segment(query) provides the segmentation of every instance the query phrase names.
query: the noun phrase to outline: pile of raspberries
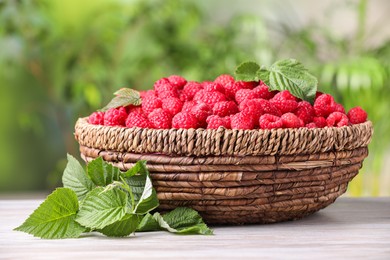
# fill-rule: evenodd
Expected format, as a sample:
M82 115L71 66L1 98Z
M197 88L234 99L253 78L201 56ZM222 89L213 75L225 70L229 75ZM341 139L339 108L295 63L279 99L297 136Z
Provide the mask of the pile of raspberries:
M142 102L141 106L132 106L113 108L105 112L95 112L90 115L88 120L90 124L110 126L150 128L159 129L180 128L184 129L197 128L215 129L222 127L229 129L247 129L302 128L300 127L312 128L339 127L362 123L367 120L367 113L360 107L353 108L347 113L342 105L336 102L331 95L317 92L313 106L308 102L295 97L287 90L281 91L269 91L269 87L261 81L257 82L236 81L231 75L219 75L214 81L205 81L201 83L187 80L180 76L175 75L159 79L154 85L154 89L140 92Z

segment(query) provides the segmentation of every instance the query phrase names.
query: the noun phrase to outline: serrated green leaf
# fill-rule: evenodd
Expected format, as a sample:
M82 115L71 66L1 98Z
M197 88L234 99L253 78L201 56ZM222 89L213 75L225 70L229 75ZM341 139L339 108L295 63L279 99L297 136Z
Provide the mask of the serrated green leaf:
M236 80L249 81L258 81L257 71L261 68L260 67L256 62L248 61L250 62L245 62L240 64L236 69L235 72Z
M270 71L265 67L261 67L263 68L260 68L257 72L258 79L262 81L268 86L270 85L270 81L269 79L270 75Z
M306 101L313 102L316 94L318 81L314 76L310 74L307 70L301 63L294 59L285 59L287 60L282 60L275 63L269 68L269 85L270 90L289 90L291 94ZM259 79L263 80L262 78Z
M165 229L170 232L178 234L197 234L210 235L214 232L206 225L201 217L198 212L190 208L183 207L179 207L166 214L162 216L158 213L154 213L153 217L159 224L161 228Z
M87 174L95 185L100 186L105 186L112 183L113 181L118 180L119 180L120 170L116 167L115 167L103 160L103 158L99 157L88 163L87 168Z
M69 153L67 156L68 162L63 174L62 180L64 187L72 189L77 195L79 201L83 200L87 193L95 187L94 183L89 179L85 171L78 161L72 156Z
M75 221L76 216L79 206L77 197L75 192L68 188L58 188L46 198L46 200L35 210L23 224L14 230L25 232L41 238L49 239L78 238L86 229Z
M101 111L106 111L112 108L123 107L130 105L138 106L141 105L142 101L139 92L135 90L128 88L121 88L121 89L115 92L114 95L116 95L105 107L100 110Z
M100 232L107 236L112 237L124 237L129 235L135 232L139 223L139 216L135 214L125 214L122 219L111 224L100 230L98 231Z
M134 166L125 173L126 179L127 184L131 187L132 192L134 201L134 212L138 214L144 214L158 207L159 203L155 189L153 187L151 179L149 173L148 169L146 167L146 161L138 161Z
M97 187L88 193L83 202L77 215L76 221L82 225L89 228L96 229L102 229L122 219L126 213L128 204L128 194L120 189L114 189L103 192L105 188L101 187Z
M136 231L141 232L157 231L161 230L159 223L156 220L150 213L147 213L142 219L138 226Z

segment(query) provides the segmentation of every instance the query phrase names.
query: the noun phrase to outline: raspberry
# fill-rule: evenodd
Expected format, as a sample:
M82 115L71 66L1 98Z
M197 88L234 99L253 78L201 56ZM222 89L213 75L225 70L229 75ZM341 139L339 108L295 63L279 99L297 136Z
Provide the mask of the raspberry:
M222 93L215 91L210 91L200 90L194 97L194 102L195 100L198 104L199 103L203 102L212 107L215 103L222 101L226 101L226 97Z
M220 101L222 102L217 102L213 107L213 114L222 117L237 113L238 112L238 108L235 102L233 101Z
M177 114L172 118L172 127L175 128L179 129L180 128L188 129L193 128L197 128L197 124L198 124L196 117L189 113L181 112Z
M230 82L225 85L224 86L225 90L225 94L227 98L233 100L235 99L235 95L238 90L242 89L242 85L240 83L236 82Z
M104 125L104 112L94 112L88 117L88 121L90 124L99 125Z
M178 113L182 110L183 103L180 99L172 97L169 97L162 100L162 108L167 111L171 113L171 115L174 115Z
M132 112L137 112L143 114L144 114L144 112L142 108L142 106L137 106L129 105L125 107L127 114L131 113Z
M141 91L139 92L140 94L141 99L143 100L144 98L152 96L153 97L157 97L157 95L155 91L156 90L148 90L146 91Z
M310 128L317 128L317 125L313 122L311 122L307 124L306 123L305 127Z
M105 112L104 117L104 125L111 126L125 126L125 122L127 117L126 109L124 107L120 107L118 108L112 108Z
M151 113L151 112L157 108L161 108L162 106L162 102L160 98L153 96L145 96L142 100L141 106L143 111L147 114Z
M157 129L166 129L171 128L172 115L168 112L162 109L163 108L159 108L154 110L148 115L148 118L151 124L151 126Z
M206 81L202 83L203 88L207 91L217 91L223 93L225 93L225 89L224 88L221 84L213 82Z
M254 125L257 125L259 121L259 117L263 114L263 111L261 101L262 103L261 99L253 99L249 100L245 100L243 103L244 103L243 108L241 111L241 113L242 113L253 119ZM242 104L241 102L240 106Z
M125 123L126 127L131 128L131 127L150 128L151 126L150 122L149 121L146 116L140 113L136 112L130 112L128 116Z
M271 104L278 108L283 114L287 113L292 112L298 107L298 102L297 102L295 97L287 90L285 90L278 93L270 100Z
M327 126L327 122L325 118L323 117L313 117L313 123L315 123L315 125L319 128L323 128Z
M239 104L243 101L247 99L252 99L259 98L259 95L255 92L249 89L241 89L236 92L235 97L236 102Z
M317 97L314 103L314 107L315 113L317 117L326 117L333 112L335 112L336 107L336 103L331 95L327 94L322 94Z
M337 103L335 105L335 112L340 112L344 114L345 114L345 110L343 106L341 104Z
M176 75L172 75L167 78L171 85L175 87L177 89L182 89L187 82L186 79L180 76Z
M291 113L286 113L281 116L281 120L283 121L283 126L286 128L296 128L303 127L304 125L303 121L298 117L295 114Z
M195 116L198 122L198 126L202 128L206 126L206 119L210 116L212 112L210 107L206 104L204 103L200 103L195 105L191 108L190 113Z
M213 81L216 83L218 83L222 85L223 86L228 85L226 84L234 83L235 81L234 77L231 77L233 76L226 74L224 74L219 76Z
M195 94L201 90L202 90L202 85L200 83L192 81L188 82L187 83L183 88L182 93L183 96L183 94L187 95L188 100L192 100L194 98Z
M237 81L236 84L240 86L241 89L252 89L258 85L258 82L254 81L248 81L250 82L244 81Z
M349 125L349 121L348 116L340 112L334 112L330 114L326 120L327 122L327 126L331 127L333 126L342 127L340 126L345 126Z
M347 115L352 125L353 124L357 124L366 122L367 118L367 114L365 110L364 110L360 107L355 107L350 110L349 111Z
M269 86L267 86L261 82L259 86L256 87L252 90L258 98L260 98L268 100L274 97L275 93L274 91L270 92L268 87Z
M314 109L310 103L306 101L302 101L298 103L298 107L297 108L294 112L305 124L312 122L312 120L315 114Z
M283 126L283 122L281 118L277 116L269 114L265 114L261 116L259 120L259 125L261 129L267 129L282 128Z
M187 112L189 113L191 111L192 107L196 105L196 102L192 100L191 101L187 101L183 103L182 110L181 112Z
M159 98L160 97L162 99L168 97L178 97L178 93L177 88L172 85L167 78L162 78L155 82L154 87L155 90Z
M223 118L216 115L210 115L206 120L208 129L218 129L219 127L223 127L227 129L230 129L231 127L230 121L230 117L223 117Z
M241 112L231 116L231 128L234 129L247 129L245 130L253 129L255 125L254 126L254 122L253 118L252 118L246 114Z

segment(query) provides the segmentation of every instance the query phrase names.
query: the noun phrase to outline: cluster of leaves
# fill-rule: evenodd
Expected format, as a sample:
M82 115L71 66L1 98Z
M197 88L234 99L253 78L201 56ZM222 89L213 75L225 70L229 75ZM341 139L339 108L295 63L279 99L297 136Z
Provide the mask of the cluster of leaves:
M128 171L122 172L117 168L106 162L100 157L90 162L85 170L74 157L68 154L68 163L63 175L64 188L57 188L29 217L23 224L15 229L46 239L75 238L80 237L82 233L96 231L111 237L122 237L127 236L135 232L166 230L173 233L184 234L201 234L208 235L213 233L203 221L200 215L194 209L179 207L164 215L157 212L152 215L151 211L158 207L159 203L156 192L153 186L145 161L139 161Z

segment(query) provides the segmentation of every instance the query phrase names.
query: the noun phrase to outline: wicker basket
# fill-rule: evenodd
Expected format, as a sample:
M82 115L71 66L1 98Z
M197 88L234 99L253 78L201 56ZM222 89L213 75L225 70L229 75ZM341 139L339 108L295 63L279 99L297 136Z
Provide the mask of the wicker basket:
M164 130L99 126L89 124L86 118L80 118L75 125L75 136L80 145L81 156L87 162L99 156L126 171L139 159L146 160L160 201L160 210L164 211L180 206L188 206L198 210L208 224L270 223L301 218L327 206L346 191L348 183L358 172L364 159L368 154L368 147L373 131L371 122L346 127L315 129L302 128L296 129L261 130L195 129L168 129Z

